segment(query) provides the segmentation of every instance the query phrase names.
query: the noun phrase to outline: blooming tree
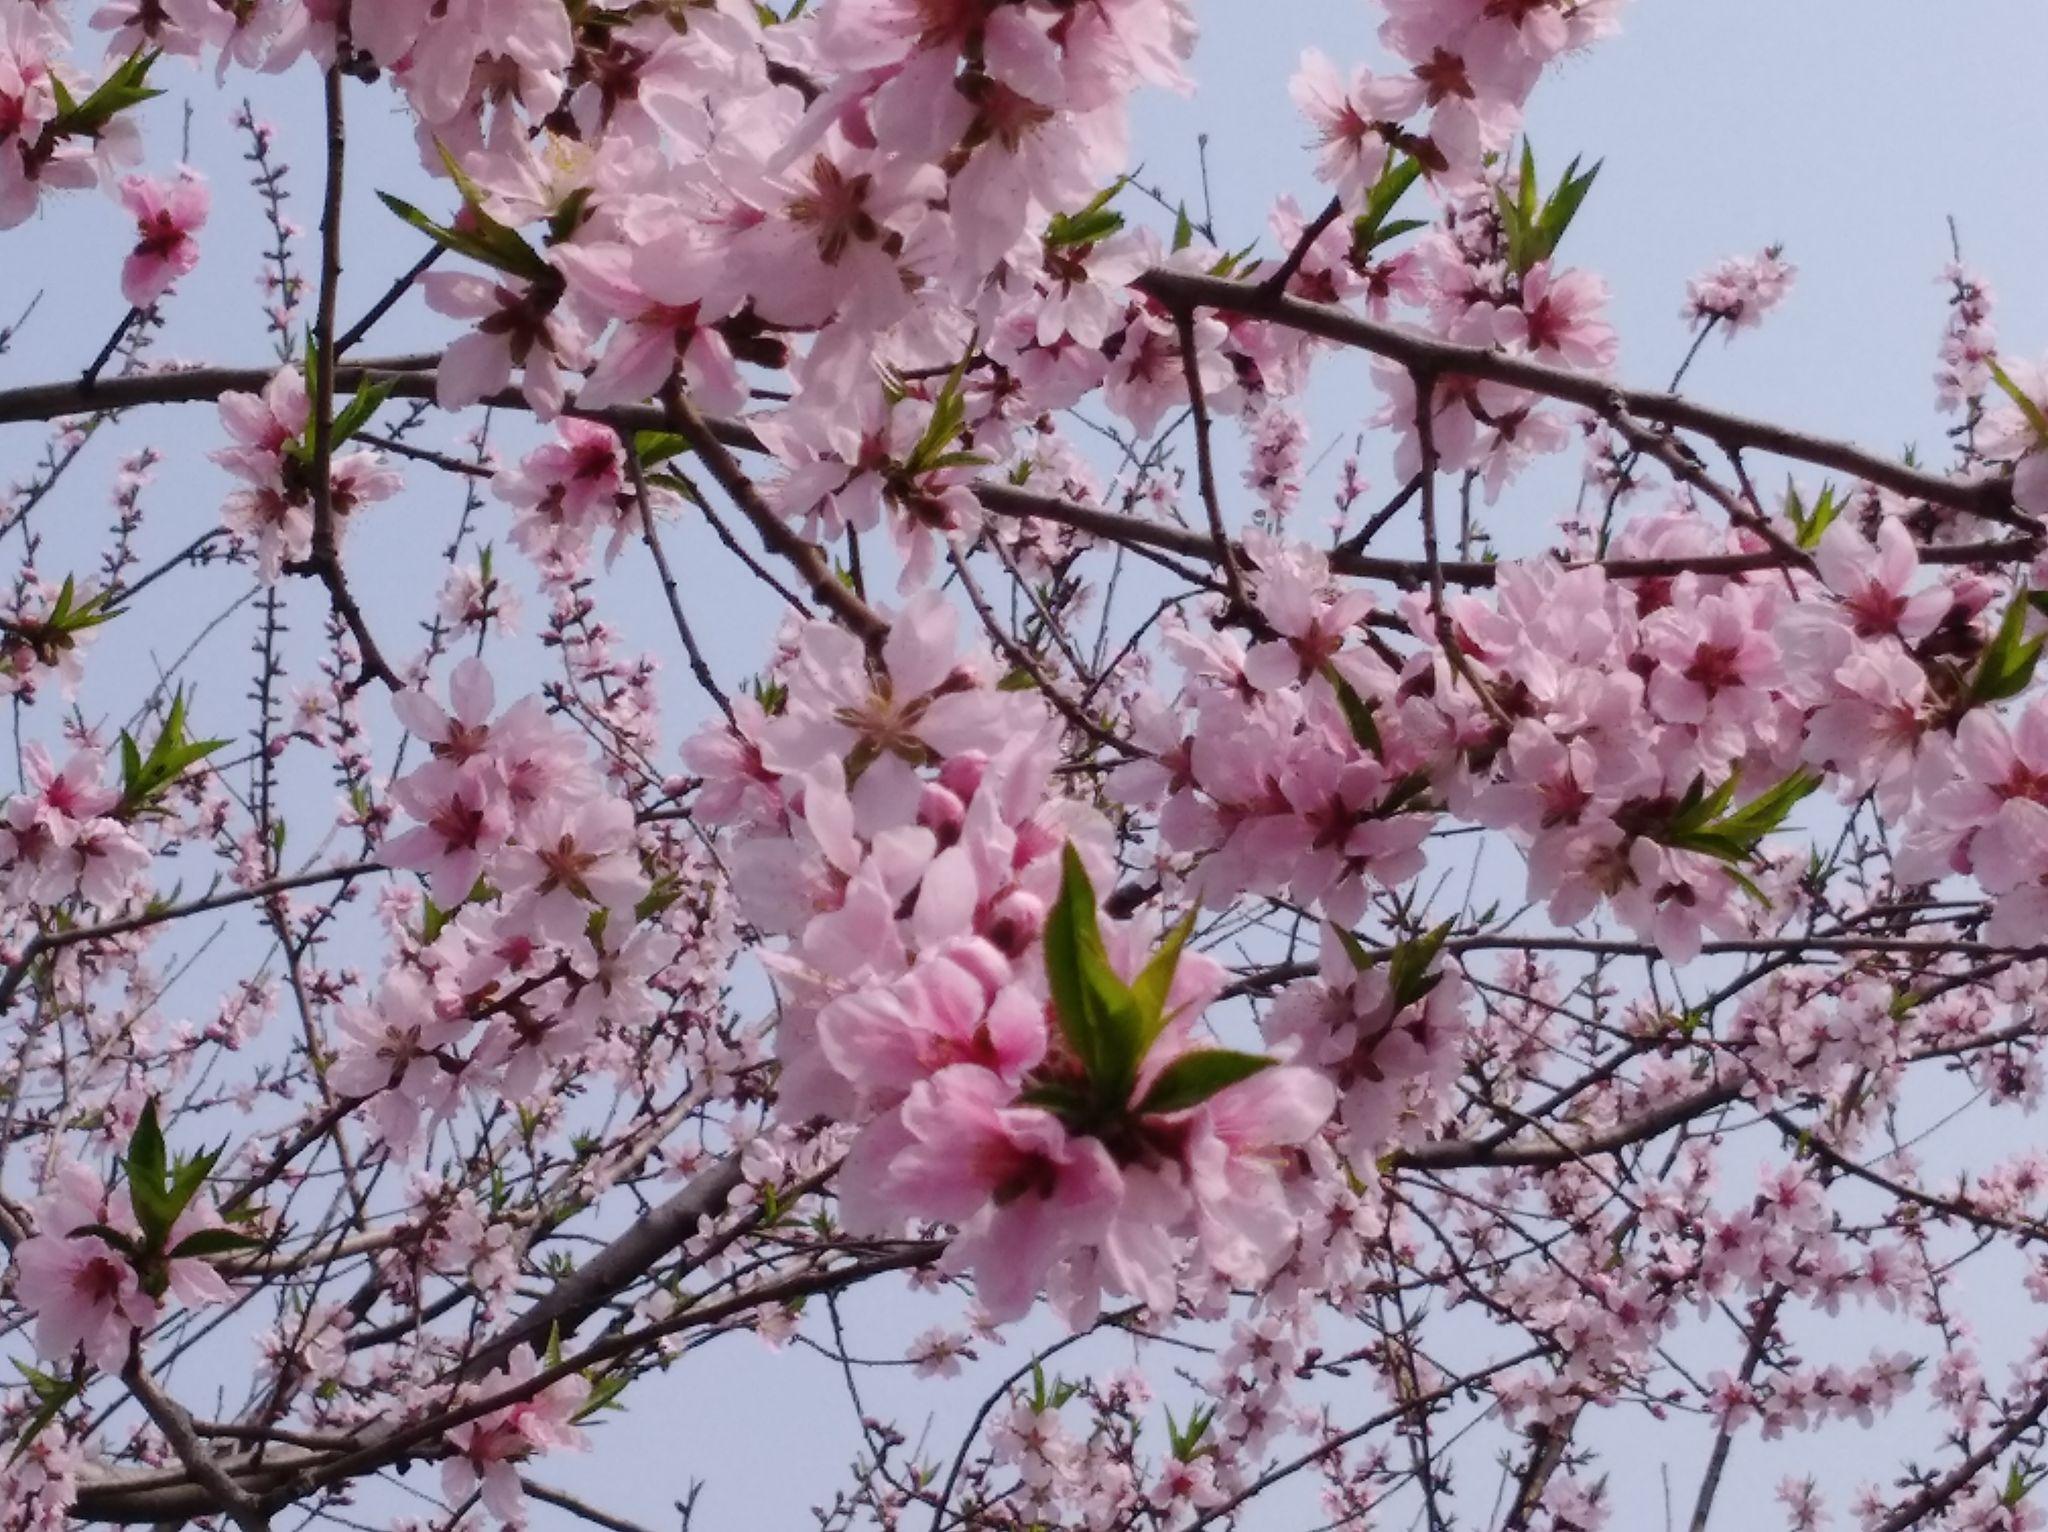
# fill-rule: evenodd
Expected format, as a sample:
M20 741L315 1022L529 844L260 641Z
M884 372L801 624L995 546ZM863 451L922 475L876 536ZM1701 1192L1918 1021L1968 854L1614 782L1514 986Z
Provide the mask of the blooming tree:
M1194 0L308 0L0 0L0 225L94 196L110 260L49 279L117 287L126 317L70 371L0 389L16 486L0 508L0 674L18 744L0 820L0 1239L9 1248L0 1522L343 1526L636 1525L563 1478L619 1449L629 1415L753 1370L808 1368L852 1401L854 1427L802 1449L844 1468L825 1528L1620 1527L1729 1517L1730 1469L1763 1438L1809 1433L1816 1470L1773 1485L1787 1526L2033 1528L2048 1457L2048 1333L2024 1315L2048 1294L2048 1163L2026 1138L2044 1084L2036 985L2048 977L2048 696L2036 685L2048 492L2048 370L2000 350L1986 286L1957 263L1938 358L1946 460L1908 461L1703 404L1682 389L1700 345L1762 324L1795 279L1777 248L1706 270L1684 296L1693 354L1664 389L1620 378L1606 283L1568 255L1600 166L1532 147L1522 109L1554 64L1616 31L1621 0L1381 0L1372 59L1305 51L1288 91L1309 145L1265 227L1238 240L1134 175L1126 129L1137 97L1190 88ZM247 173L177 165L163 91L296 81L305 140L238 112ZM1355 353L1371 362L1332 506L1311 507L1310 387ZM196 270L239 261L263 276L261 313L209 321L200 359L168 361L162 341ZM151 627L219 597L247 668L196 647L145 670ZM682 1443L629 1469L692 1515L721 1468ZM1616 1469L1672 1432L1687 1474L1654 1503ZM1565 515L1530 486L1541 460L1584 465ZM231 200L263 220L268 247L238 253L218 231ZM213 500L160 504L152 482L191 467ZM445 545L420 530L436 495L460 508ZM362 152L401 110L412 153ZM112 526L90 511L94 466L112 473Z

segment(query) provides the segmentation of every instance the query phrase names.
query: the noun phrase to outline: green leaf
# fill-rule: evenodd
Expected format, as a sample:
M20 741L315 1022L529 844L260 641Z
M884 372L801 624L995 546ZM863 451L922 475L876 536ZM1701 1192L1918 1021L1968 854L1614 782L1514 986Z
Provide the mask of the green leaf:
M650 467L691 451L688 440L679 434L664 431L642 430L633 435L633 449L642 467Z
M1360 973L1366 972L1377 966L1379 960L1364 945L1354 933L1342 927L1331 926L1356 971Z
M121 1163L129 1184L130 1207L148 1246L160 1249L177 1214L170 1210L167 1149L159 1124L156 1098L151 1097L145 1105Z
M683 897L684 889L681 880L671 873L664 872L654 879L647 894L638 901L635 907L636 922L644 922L669 909Z
M1739 782L1739 773L1731 773L1730 777L1709 796L1706 791L1704 775L1696 775L1670 818L1669 829L1677 833L1692 833L1702 830L1732 802Z
M989 455L965 451L948 451L939 454L923 465L928 472L956 468L978 468L990 465L994 461Z
M1227 277L1235 275L1247 263L1256 247L1256 240L1239 251L1226 254L1210 266L1208 274L1215 277Z
M1799 771L1788 776L1775 786L1717 821L1713 828L1720 833L1754 846L1765 835L1778 828L1793 808L1822 785L1822 777L1818 773Z
M1504 188L1496 188L1496 202L1508 240L1508 261L1517 275L1524 274L1538 263L1551 258L1582 205L1601 169L1600 163L1582 173L1577 158L1572 161L1557 189L1546 199L1541 197L1533 146L1525 136L1515 197L1510 198Z
M185 1237L169 1250L168 1255L170 1259L199 1258L203 1259L262 1247L265 1242L259 1238L230 1229L203 1229Z
M905 463L905 471L914 477L946 466L954 442L964 429L966 417L964 383L967 368L978 347L978 334L973 336L933 400L932 412L925 429Z
M1348 727L1356 743L1379 760L1384 757L1384 745L1374 720L1378 701L1368 703L1335 667L1332 662L1324 665L1322 673L1335 692Z
M2030 684L2044 644L2043 637L2028 639L2025 635L2026 620L2031 604L2026 587L2020 586L2003 616L1999 626L1981 657L1967 689L1966 700L1970 706L2005 700L2020 694Z
M76 635L110 621L121 614L112 592L99 592L79 602L74 578L67 574L47 614L35 621L16 620L15 635L36 650L47 662L54 663L55 657L76 648Z
M223 1150L215 1150L202 1153L189 1159L181 1158L175 1161L168 1191L168 1201L174 1209L173 1217L182 1216L201 1189L217 1163Z
M1190 1052L1175 1060L1162 1071L1138 1106L1140 1115L1165 1115L1187 1110L1204 1103L1223 1090L1252 1077L1277 1062L1268 1056L1219 1049Z
M1098 945L1095 951L1082 954L1082 976L1097 1037L1098 1068L1091 1075L1098 1101L1106 1111L1120 1108L1127 1102L1152 1038L1135 994L1117 975Z
M1163 1030L1168 1019L1165 1008L1183 950L1194 929L1198 911L1191 907L1167 934L1165 939L1132 984L1131 989L1145 1027L1144 1044L1147 1050Z
M115 814L128 817L149 808L196 763L227 744L227 740L190 740L186 734L186 705L182 689L174 693L162 728L146 757L124 730L120 740L124 793Z
M1671 821L1652 837L1666 846L1693 851L1733 864L1752 857L1763 838L1780 827L1792 808L1819 788L1823 779L1818 773L1798 771L1740 807L1730 809L1739 778L1735 773L1710 796L1703 795L1703 783L1697 778Z
M1070 1121L1082 1120L1090 1114L1093 1104L1090 1095L1084 1090L1072 1084L1055 1079L1028 1084L1017 1096L1019 1104L1040 1109Z
M1171 250L1176 253L1186 249L1193 243L1194 230L1184 202L1178 207L1171 245Z
M550 216L548 222L548 241L550 245L559 244L571 238L582 224L588 213L593 188L585 186L577 188L568 194Z
M75 101L60 83L55 87L59 112L50 125L59 136L87 136L97 138L119 113L163 94L161 90L148 87L145 83L149 70L160 55L160 51L140 50L114 69L104 81L83 101Z
M1091 1078L1097 1073L1097 1046L1086 983L1082 977L1084 951L1102 952L1094 892L1077 852L1070 843L1063 852L1061 891L1047 917L1043 938L1043 951L1055 1020L1067 1044Z
M334 416L330 431L330 448L337 448L354 437L370 420L391 395L392 385L380 381L366 384L355 392L344 407ZM311 454L311 443L308 439L306 446L308 461Z
M167 1147L160 1128L156 1098L152 1097L145 1102L122 1164L131 1179L141 1179L160 1188L167 1178Z
M19 1459L35 1439L82 1390L81 1382L70 1379L61 1379L17 1361L15 1365L39 1402L39 1407L20 1430L8 1459L10 1465Z
M1111 209L1109 204L1123 188L1129 178L1119 178L1074 214L1056 214L1049 222L1044 242L1050 247L1057 248L1091 244L1120 230L1124 223L1122 216Z
M1044 949L1056 1023L1084 1070L1097 1108L1110 1111L1126 1103L1150 1038L1137 996L1113 971L1101 941L1094 890L1071 842L1063 854L1062 889L1045 927Z
M1121 230L1125 223L1122 215L1109 208L1073 215L1055 215L1048 224L1045 241L1048 246L1059 248L1091 245Z
M1995 382L2019 410L2035 433L2039 442L2048 446L2048 415L2037 402L2024 392L2005 371L1994 359L1989 366Z
M476 211L471 212L480 227L480 233L471 233L439 224L418 208L396 196L380 191L377 196L400 218L448 250L522 279L535 280L548 276L553 268L517 234Z
M104 1223L93 1223L78 1226L65 1232L68 1238L97 1238L131 1259L141 1253L133 1236Z
M1216 1411L1214 1405L1201 1405L1192 1411L1185 1426L1177 1424L1170 1408L1166 1410L1170 1450L1177 1461L1191 1461L1209 1451L1199 1445L1214 1419Z
M1754 881L1737 867L1730 866L1725 869L1726 874L1739 890L1754 903L1767 910L1772 907L1770 899Z
M1794 527L1796 545L1809 551L1817 547L1823 535L1839 516L1846 502L1838 498L1832 483L1824 483L1819 495L1809 510L1796 486L1788 480L1785 505L1786 518Z
M1402 235L1427 226L1428 221L1420 219L1400 219L1380 227L1375 233L1371 248L1376 248Z
M1389 989L1397 1009L1403 1009L1422 1000L1442 981L1442 971L1432 971L1432 967L1453 927L1452 921L1445 921L1419 938L1396 945L1389 959Z
M619 1401L631 1380L629 1374L612 1372L592 1381L590 1391L585 1401L572 1418L572 1422L582 1422L598 1412L623 1408Z
M423 945L432 945L459 911L460 905L445 910L428 897L424 897L423 902L421 941Z
M1354 254L1366 254L1404 233L1425 226L1425 220L1409 219L1388 223L1388 216L1406 193L1424 173L1423 165L1410 154L1391 161L1368 193L1364 209L1353 222Z
M1536 223L1535 234L1538 260L1546 260L1552 257L1588 194L1604 163L1597 163L1582 175L1577 173L1579 161L1575 158L1568 167L1562 182L1546 203Z

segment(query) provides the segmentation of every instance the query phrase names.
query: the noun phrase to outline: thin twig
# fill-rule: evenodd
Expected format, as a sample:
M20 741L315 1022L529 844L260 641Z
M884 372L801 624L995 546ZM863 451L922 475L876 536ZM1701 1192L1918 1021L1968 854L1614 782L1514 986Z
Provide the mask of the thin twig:
M727 448L672 380L661 395L668 425L689 442L732 503L747 517L766 546L793 566L803 578L813 598L856 634L875 653L888 633L888 623L835 577L819 549L796 534L765 502Z
M676 580L659 538L656 521L638 453L629 441L623 445L623 452L641 521L643 536L653 558L679 638L684 647L690 669L700 685L713 700L729 724L736 724L734 712L727 696L718 685L698 644L683 608Z
M1224 575L1225 586L1235 609L1247 613L1251 608L1235 552L1227 533L1214 473L1208 405L1196 355L1193 310L1184 306L1175 312L1184 378L1186 382L1195 434L1199 490L1206 510L1217 558Z

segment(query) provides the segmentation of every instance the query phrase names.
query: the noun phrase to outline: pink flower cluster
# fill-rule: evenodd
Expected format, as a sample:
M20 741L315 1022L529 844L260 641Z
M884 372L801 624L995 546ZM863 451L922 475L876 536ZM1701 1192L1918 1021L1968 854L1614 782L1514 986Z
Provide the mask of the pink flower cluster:
M133 123L117 117L101 137L57 133L59 77L76 96L78 83L56 56L70 40L58 9L30 4L10 6L0 17L0 230L22 224L36 212L44 192L87 188L99 183L104 173L137 158L139 141Z
M393 798L413 823L383 845L388 864L421 874L432 901L423 940L410 961L388 972L372 1003L341 1011L342 1046L330 1076L335 1088L364 1098L382 1134L402 1150L419 1145L422 1126L445 1119L467 1092L532 1100L557 1071L652 1020L661 1001L651 986L680 949L666 900L652 901L633 806L608 788L579 741L551 723L533 697L497 712L493 682L481 662L471 658L454 667L446 710L421 691L402 693L394 706L430 758L394 784Z
M1052 1018L1047 925L1062 888L1061 852L1074 845L1101 875L1106 827L1091 808L1050 794L1058 731L1041 700L995 689L985 659L959 655L955 609L931 594L906 605L872 671L857 641L830 624L807 624L777 684L776 711L744 707L734 728L700 735L686 755L706 780L699 813L741 829L732 877L750 917L794 942L771 966L785 1002L778 1034L784 1112L860 1123L841 1183L848 1226L876 1233L922 1222L954 1225L947 1262L975 1273L980 1304L993 1319L1016 1318L1048 1283L1066 1315L1080 1323L1108 1291L1170 1310L1185 1264L1250 1282L1283 1254L1294 1225L1281 1185L1286 1150L1314 1135L1332 1108L1330 1086L1310 1071L1280 1066L1197 1100L1152 1094L1179 1061L1199 1051L1194 1027L1222 980L1214 963L1188 953L1159 999L1163 1026L1117 1095L1083 1112L1069 1100L1087 1070ZM1115 920L1100 930L1114 969L1129 981L1146 962L1139 927Z
M225 1302L232 1296L222 1276L204 1256L190 1256L166 1261L162 1287L145 1287L143 1275L129 1257L94 1230L102 1227L132 1238L139 1229L125 1196L111 1194L91 1167L74 1162L58 1169L51 1190L33 1207L36 1233L15 1252L16 1296L36 1318L35 1345L40 1356L63 1363L79 1348L94 1365L112 1373L122 1370L137 1331L148 1331L162 1314L165 1295L191 1308ZM195 1201L171 1229L170 1243L221 1225L218 1215L206 1200Z
M515 509L511 538L517 547L544 570L568 574L580 571L596 538L607 535L604 557L608 564L636 529L637 505L618 436L607 427L573 418L559 422L556 439L531 451L515 469L500 470L491 483L496 497ZM666 508L675 502L672 492L650 487L651 505Z
M1322 177L1349 203L1380 177L1396 150L1416 155L1428 168L1456 183L1478 176L1485 156L1505 150L1520 123L1522 108L1544 68L1562 56L1610 34L1618 24L1620 0L1589 4L1491 4L1486 0L1389 0L1379 36L1407 68L1385 76L1358 67L1347 77L1317 51L1307 53L1292 86L1294 100L1316 129Z
M279 371L260 395L236 391L223 392L219 404L220 419L233 445L214 450L211 458L242 484L225 502L222 518L231 533L253 546L263 578L275 582L287 565L303 563L313 552L313 495L310 470L310 402L304 377L293 367ZM360 449L335 451L330 461L329 494L338 542L353 511L393 496L402 481L375 450Z
M1404 960L1398 947L1391 961L1360 963L1355 948L1334 930L1326 930L1319 951L1317 974L1280 990L1261 1022L1265 1037L1277 1048L1330 1081L1336 1089L1340 1148L1354 1166L1372 1163L1389 1149L1428 1140L1455 1109L1455 1085L1467 1044L1465 984L1459 972L1448 966L1413 967L1420 945Z
M2034 516L2048 515L2048 430L2043 430L2048 413L2048 363L2036 364L2010 358L2000 370L2000 391L1985 414L1978 445L1984 456L1996 464L2013 464L2012 493L2016 506Z
M123 792L103 783L105 764L96 750L78 749L59 768L39 744L25 750L26 788L0 803L0 880L4 880L7 901L18 909L56 906L74 897L102 910L112 909L148 890L152 853L119 813Z
M1753 256L1727 258L1688 282L1683 316L1696 325L1715 323L1726 325L1729 337L1741 330L1753 328L1787 299L1798 269L1783 259L1780 248L1773 245Z
M442 1461L442 1492L451 1505L461 1505L476 1493L487 1511L510 1527L526 1525L525 1497L517 1465L531 1457L553 1451L585 1449L589 1439L575 1424L590 1396L590 1383L580 1375L570 1375L533 1391L529 1397L486 1413L451 1430L445 1438L451 1454ZM530 1346L514 1350L506 1365L470 1387L470 1394L483 1399L518 1387L537 1375L541 1365Z

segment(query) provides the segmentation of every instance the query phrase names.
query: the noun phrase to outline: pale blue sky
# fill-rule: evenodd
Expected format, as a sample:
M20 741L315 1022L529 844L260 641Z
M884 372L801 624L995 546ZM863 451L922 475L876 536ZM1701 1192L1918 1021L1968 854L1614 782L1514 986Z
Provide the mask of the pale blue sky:
M1709 349L1694 378L1700 397L1892 449L1912 440L1940 455L1931 384L1950 213L1959 220L1967 254L1999 293L1998 330L2010 350L2048 352L2048 223L2038 182L2040 145L2048 142L2048 7L2037 0L1636 0L1622 36L1543 85L1530 124L1549 166L1581 151L1607 166L1563 253L1608 275L1630 380L1661 383L1686 344L1677 314L1686 278L1717 259L1781 240L1802 274L1791 302L1760 332ZM595 1456L537 1470L654 1527L673 1525L664 1507L702 1475L701 1532L806 1526L805 1509L845 1483L841 1467L857 1439L835 1369L812 1353L769 1355L738 1337L689 1360L601 1429ZM1150 178L1196 201L1194 134L1207 130L1219 233L1233 246L1263 235L1270 197L1289 189L1308 207L1321 201L1284 86L1308 42L1343 60L1371 54L1371 13L1353 0L1205 0L1197 98L1147 102L1135 135ZM205 265L177 303L166 349L194 359L259 362L268 356L247 299L261 231L254 202L237 184L228 115L245 88L284 129L299 218L313 221L318 155L306 81L231 80L224 96L194 74L166 71L175 91L194 94L195 159L215 173L217 209ZM81 368L119 317L120 218L108 207L73 198L35 225L0 238L0 323L41 287L45 305L0 370L0 385L37 380ZM352 545L352 570L388 648L403 652L461 492L418 471L406 500L377 512ZM418 248L369 194L418 182L403 128L356 90L354 229L346 313L355 313ZM205 413L189 411L138 419L122 438L156 440L175 455L149 499L146 561L211 525L225 481L193 454L215 436ZM1623 1528L1663 1525L1662 1467L1687 1506L1703 1449L1697 1434L1630 1428L1632 1451L1612 1468ZM53 533L45 569L83 562L100 533L110 453L100 445L39 517ZM867 1378L869 1411L894 1411L914 1437L929 1416L945 1454L975 1396L965 1384L939 1393L893 1372ZM1743 1444L1718 1525L1773 1524L1768 1490L1801 1449ZM939 1309L892 1293L853 1299L855 1350L881 1356L939 1317ZM772 617L760 602L737 601L705 627L713 665L729 684L756 666ZM1376 403L1342 367L1312 403L1313 454L1349 435ZM1505 499L1492 522L1512 548L1518 528L1547 528L1573 478L1563 464ZM247 614L213 639L206 687L225 716L239 717ZM142 620L166 658L213 614L164 586ZM663 643L655 587L630 552L624 560L627 628ZM42 440L32 427L0 432L0 477L24 477ZM673 550L686 575L731 580L705 537L684 534ZM1300 1498L1277 1498L1247 1525L1293 1532L1311 1518ZM301 639L316 626L313 592L293 591ZM418 338L401 325L381 331L371 349L405 349ZM158 143L175 144L175 101L157 105ZM1466 1484L1465 1512L1483 1517L1493 1484ZM700 709L678 683L671 737ZM1850 1469L1883 1475L1891 1465L1877 1456ZM189 1003L203 1011L218 985L202 984ZM1360 1395L1343 1408L1362 1415L1379 1403ZM209 582L224 605L240 582Z

